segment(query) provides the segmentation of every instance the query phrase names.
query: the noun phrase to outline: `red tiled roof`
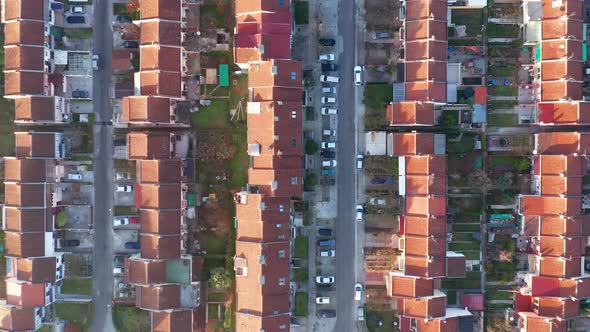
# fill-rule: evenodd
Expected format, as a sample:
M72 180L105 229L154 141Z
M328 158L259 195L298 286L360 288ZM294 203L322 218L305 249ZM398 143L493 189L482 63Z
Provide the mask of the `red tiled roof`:
M157 44L155 45L143 45L140 49L140 70L145 71L154 70L158 70L176 72L181 72L181 50L177 47L162 46Z
M536 143L535 146L535 154L558 154L567 155L578 154L585 155L590 152L590 134L573 132L546 132L535 134Z
M583 25L582 21L578 20L570 19L563 20L563 19L558 18L556 19L544 19L542 22L542 36L543 40L554 39L559 39L563 37L574 38L580 40L582 39Z
M475 101L474 99L475 104L481 104L485 105L487 102L487 87L483 86L479 86L475 87Z
M446 233L446 219L444 216L438 217L410 216L403 216L403 218L400 217L400 223L403 223L404 231L405 235L444 237Z
M446 274L446 260L444 257L436 258L431 259L427 257L405 256L405 274L411 276L424 277L431 278L444 277Z
M178 72L146 71L142 71L140 74L140 87L142 95L155 96L159 96L175 98L182 98L182 83L181 74Z
M302 83L301 70L302 66L301 62L292 60L283 60L273 59L273 60L249 64L248 81L248 88L271 87L282 87L295 88L301 91ZM299 99L302 97L299 93Z
M171 149L170 134L166 132L132 132L127 135L128 157L130 159L167 159L171 157Z
M44 71L44 49L40 47L28 46L13 46L5 47L5 70L19 70Z
M45 301L45 283L28 284L16 282L15 280L10 279L6 281L6 302L12 305L28 307L43 307L47 304Z
M531 295L537 297L563 297L584 298L590 295L590 281L588 278L572 279L566 279L552 278L533 276L531 286Z
M573 60L582 60L582 42L578 40L566 39L555 39L553 40L549 40L541 41L541 60L553 60L567 58Z
M431 133L394 133L394 149L393 153L398 156L405 155L420 155L418 154L427 155L434 154L434 147L435 135Z
M564 79L569 79L577 81L583 81L583 62L579 61L575 61L568 59L561 60L541 61L541 79L544 81L550 81Z
M181 27L180 22L161 21L157 20L158 21L145 21L141 23L140 41L142 45L151 45L156 44L176 46L181 46Z
M445 238L436 238L417 236L405 235L405 247L404 251L405 255L428 257L440 257L446 255L446 243Z
M289 312L289 243L286 239L285 242L259 243L240 241L236 241L236 250L234 267L236 274L237 311L242 312L246 310L253 315L267 316L280 314Z
M36 330L35 313L35 308L22 308L6 305L0 305L0 329L12 331ZM7 3L11 3L9 0Z
M544 102L538 103L538 120L540 124L555 125L569 125L586 124L590 123L590 102L578 101L565 101L563 102Z
M286 225L290 223L289 208L289 199L285 197L264 197L259 194L249 194L245 197L247 204L236 204L237 232L237 239L245 241L249 240L253 241L270 242L284 240L290 237L290 230Z
M143 309L160 310L178 309L180 307L181 285L163 285L161 286L140 286L136 287L136 306Z
M56 105L56 98L52 96L27 96L15 99L15 119L18 121L32 121L53 122L55 121Z
M426 320L421 319L416 321L418 327L417 331L432 332L451 332L458 331L458 317L453 317L451 318L442 318L438 319Z
M193 332L193 314L192 310L182 310L184 311L160 312L151 312L152 330L154 332Z
M140 3L140 11L142 20L156 18L175 21L180 21L181 17L181 0L142 0Z
M172 102L170 98L154 96L129 96L124 98L122 103L123 105L122 122L138 122L142 123L146 122L155 123L171 123L171 106Z
M431 81L446 82L447 78L446 74L446 62L438 61L414 61L412 62L406 62L405 65L406 82L423 81Z
M559 1L556 5L552 4L551 1L545 0L542 7L543 9L543 19L552 18L559 18L566 15L570 19L576 19L580 20L583 19L584 10L583 5L583 1L577 0L563 0Z
M257 316L246 312L236 312L236 321L237 331L253 331L276 332L281 332L289 329L290 323L290 313L284 313L276 315L272 315L264 317Z
M166 273L166 261L162 260L147 260L131 258L126 261L126 269L128 276L128 280L130 283L143 285L154 284L162 284L167 282Z
M17 267L16 276L18 280L33 283L54 283L56 280L56 266L57 262L55 257L38 257L34 258L29 258L17 259Z
M176 259L180 258L181 251L180 247L181 243L180 235L168 235L146 234L141 234L140 239L141 257L149 259Z
M160 210L142 209L140 213L141 233L166 234L180 234L180 227L182 219L180 210Z
M27 20L35 20L44 21L44 11L45 7L44 0L11 0L3 2L5 6L4 11L4 17L5 21L20 19Z
M427 19L429 18L439 20L447 20L447 2L443 0L410 0L406 2L406 21L421 19Z
M5 45L30 45L43 46L44 40L44 23L37 21L11 21L4 24Z
M55 158L55 135L51 133L23 132L15 132L16 158Z
M432 20L417 20L415 21L406 21L405 24L406 40L408 41L424 39L447 40L447 26L446 22L442 21Z
M5 72L5 95L9 96L12 95L45 95L45 83L44 85L45 75L41 72L13 72Z
M446 98L447 88L446 83L438 82L426 82L414 82L406 83L406 100L442 102L446 102Z
M140 160L138 166L139 172L139 182L143 184L150 183L181 183L182 167L182 163L180 159L165 159L161 160L157 159L155 160Z
M289 12L283 13L260 13L238 16L237 23L234 50L235 62L244 64L253 61L263 61L273 59L287 59L290 57L291 39L291 16Z
M433 279L415 278L410 276L392 275L386 276L388 293L390 296L401 297L419 297L432 296L434 293L434 283Z
M422 60L446 62L447 58L447 45L446 41L434 40L416 40L414 41L407 41L405 44L405 61L411 61Z
M408 317L419 319L430 318L444 316L446 311L446 296L443 294L442 296L423 298L406 298L402 300L403 306L398 308L398 314Z
M434 125L435 120L434 107L434 103L426 102L403 101L401 102L396 102L388 105L387 112L387 117L390 125L394 126L401 125Z

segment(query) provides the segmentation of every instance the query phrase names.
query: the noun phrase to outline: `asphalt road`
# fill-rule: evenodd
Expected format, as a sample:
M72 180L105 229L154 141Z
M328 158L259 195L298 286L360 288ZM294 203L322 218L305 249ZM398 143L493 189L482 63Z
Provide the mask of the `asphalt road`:
M357 325L356 314L356 306L353 289L356 282L356 223L355 219L356 189L355 173L356 139L356 86L354 85L353 68L355 64L356 34L356 22L355 15L356 1L340 1L338 24L339 34L342 38L343 50L339 57L340 76L341 82L339 86L338 145L337 161L338 165L338 177L337 198L338 215L336 225L336 279L337 319L335 331L353 331Z
M98 54L100 59L100 70L94 71L93 80L93 104L95 116L94 135L94 179L95 197L93 213L94 227L94 279L93 302L93 322L90 330L95 332L116 331L112 322L111 308L113 284L114 280L112 272L113 266L112 230L113 186L113 169L112 148L113 126L106 123L112 119L111 92L112 47L113 43L111 26L113 5L111 0L94 0L94 54Z

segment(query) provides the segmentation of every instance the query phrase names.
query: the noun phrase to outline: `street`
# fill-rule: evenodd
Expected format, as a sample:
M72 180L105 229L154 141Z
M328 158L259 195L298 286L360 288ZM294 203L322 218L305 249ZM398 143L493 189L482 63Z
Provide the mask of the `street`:
M358 88L354 85L353 68L356 64L357 35L356 26L356 1L340 1L338 24L338 31L342 41L342 52L339 57L340 76L341 80L339 97L338 142L338 152L337 156L338 166L337 207L338 213L336 225L336 277L337 319L335 331L352 331L357 324L357 317L356 308L358 304L354 301L353 290L357 277L357 227L355 219L356 191L356 175L355 158L357 151L357 111L356 106L358 101L357 92Z
M100 59L99 63L100 69L94 72L93 79L93 105L95 117L94 132L94 155L95 197L93 217L94 223L94 278L93 301L93 318L91 332L115 331L112 319L111 311L113 280L112 218L113 198L113 170L112 147L113 129L112 125L102 125L106 121L110 121L112 117L111 96L111 80L112 34L111 25L113 4L111 0L95 0L94 5L94 54L98 54Z

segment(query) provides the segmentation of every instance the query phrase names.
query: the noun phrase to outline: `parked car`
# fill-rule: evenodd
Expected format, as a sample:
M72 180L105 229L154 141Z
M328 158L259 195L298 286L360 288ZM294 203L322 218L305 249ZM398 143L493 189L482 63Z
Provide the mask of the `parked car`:
M68 180L75 180L79 181L82 180L82 175L77 173L69 173L67 176Z
M336 39L328 38L320 38L318 41L319 44L323 46L335 46L336 41L334 40Z
M321 102L324 104L332 103L336 103L336 98L334 97L321 97Z
M82 14L86 12L85 7L83 6L72 6L71 8L71 12L77 14Z
M358 315L358 320L360 321L364 321L365 317L364 316L364 308L363 306L359 306L357 311Z
M131 192L133 189L134 188L130 185L117 185L116 188L116 192Z
M327 149L322 149L320 153L321 156L325 158L335 158L335 151Z
M333 284L335 280L334 276L316 276L316 278L315 279L317 284Z
M84 24L86 21L84 16L70 16L66 18L66 22L70 24Z
M336 64L330 63L323 63L325 64L321 64L321 70L324 71L336 71L338 70L338 66Z
M64 8L63 4L61 3L55 2L51 2L50 5L50 9L53 10L63 10Z
M339 77L335 76L324 75L320 75L320 81L326 83L339 83L340 81Z
M332 250L321 250L320 253L320 257L334 257L335 255L335 250L331 249Z
M73 91L72 92L72 97L75 98L88 98L89 96L89 92L84 90L80 90L78 89Z
M332 168L333 169L328 169L324 168L323 170L322 168L322 175L327 176L335 176L336 174L336 170Z
M322 93L327 93L336 94L337 92L337 91L336 87L322 87Z
M336 311L334 310L319 310L321 311L317 311L317 313L318 317L323 318L335 318L336 316Z
M355 293L354 298L356 301L360 301L361 300L363 287L362 286L360 283L356 283L354 287L354 291Z
M124 246L126 250L127 249L140 249L140 243L138 242L126 242Z
M95 55L92 55L92 67L95 71L99 69L99 56L97 54L93 54Z
M333 234L333 230L331 229L325 228L321 228L319 229L318 230L318 234L321 236L332 236Z
M362 71L363 71L361 66L355 66L354 69L354 75L355 85L362 85L363 81L362 80Z
M316 304L330 304L330 297L320 296L318 297L316 297Z
M119 180L127 180L131 179L131 177L130 173L118 172L116 174L116 179Z
M391 37L390 33L386 31L377 31L371 34L372 39L390 39Z
M323 135L326 136L330 136L335 137L336 135L336 130L324 129L323 131Z
M113 259L113 263L116 265L123 265L126 257L125 255L115 255Z
M115 17L115 21L119 23L130 23L132 22L132 18L130 16L126 15L118 15Z
M80 245L80 241L75 239L71 240L61 239L60 240L61 247L76 247Z
M123 47L126 48L138 48L138 46L139 46L137 41L133 41L129 40L123 42Z
M337 115L338 111L339 110L335 108L323 107L321 109L321 114L324 115Z
M319 56L319 60L322 61L334 61L335 59L335 55L333 54L323 54Z
M123 268L121 267L114 267L113 270L113 274L117 275L119 274L123 274Z
M336 143L334 142L321 142L321 148L324 149L332 149L336 148Z
M325 167L336 167L337 165L337 161L335 160L326 160L322 161L322 166Z
M325 239L323 240L319 240L318 242L318 246L321 247L334 247L335 245L335 240L333 239Z
M356 158L356 162L357 166L356 164L357 169L362 169L363 167L364 156L360 154L358 154Z
M356 221L363 221L363 215L364 209L362 205L357 205L356 208Z
M127 225L132 224L136 224L138 223L138 219L134 217L115 217L113 220L113 226L115 227Z

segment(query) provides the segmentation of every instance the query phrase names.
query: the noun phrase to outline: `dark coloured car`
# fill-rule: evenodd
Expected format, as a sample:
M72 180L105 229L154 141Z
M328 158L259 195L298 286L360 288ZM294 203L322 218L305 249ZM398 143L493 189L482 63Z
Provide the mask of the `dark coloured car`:
M89 92L84 90L76 90L72 91L72 97L75 98L88 98L89 96Z
M332 318L336 317L336 313L335 310L321 310L317 312L318 317L325 318Z
M64 8L62 3L55 2L51 2L50 5L50 9L55 10L63 10L63 8Z
M67 23L72 24L84 24L85 22L85 17L83 16L70 16L66 18Z
M140 249L140 243L138 242L126 242L125 245L125 249Z
M334 150L322 149L320 155L325 158L335 158L335 156L336 154Z
M319 229L318 230L318 234L321 236L332 236L333 234L333 230L331 229L325 228L321 228Z
M318 40L319 44L323 46L334 46L336 42L335 43L335 39L323 38Z
M137 41L124 41L123 43L123 47L126 48L138 48L138 46L139 46Z
M123 265L126 256L122 255L115 255L113 259L113 263L116 265Z
M76 247L80 245L80 241L78 240L68 240L62 239L61 243L63 247Z
M115 17L115 21L119 23L130 23L132 22L132 18L130 16L126 15L118 15Z
M324 240L319 240L318 242L318 246L321 247L334 247L335 245L335 240L333 239L326 239Z
M325 64L321 64L321 70L325 72L326 71L336 71L338 70L338 66L336 64L330 63L323 63Z

